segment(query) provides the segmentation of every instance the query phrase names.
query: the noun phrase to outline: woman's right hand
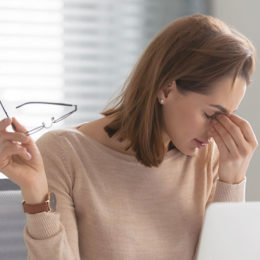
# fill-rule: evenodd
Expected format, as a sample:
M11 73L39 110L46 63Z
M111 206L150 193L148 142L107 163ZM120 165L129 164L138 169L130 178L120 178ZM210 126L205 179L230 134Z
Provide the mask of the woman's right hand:
M25 201L30 204L42 203L48 192L48 186L42 158L39 150L33 139L25 134L27 130L14 118L7 118L0 121L0 171L20 187ZM12 122L17 130L14 132L10 132L5 129L12 124Z

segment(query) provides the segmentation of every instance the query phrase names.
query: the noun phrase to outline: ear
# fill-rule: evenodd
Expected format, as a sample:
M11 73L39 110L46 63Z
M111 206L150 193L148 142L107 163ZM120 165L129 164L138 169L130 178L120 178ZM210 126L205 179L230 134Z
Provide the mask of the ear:
M176 93L177 89L176 83L175 81L171 81L170 83L163 87L158 91L157 97L159 101L159 103L163 104L168 97L170 93Z

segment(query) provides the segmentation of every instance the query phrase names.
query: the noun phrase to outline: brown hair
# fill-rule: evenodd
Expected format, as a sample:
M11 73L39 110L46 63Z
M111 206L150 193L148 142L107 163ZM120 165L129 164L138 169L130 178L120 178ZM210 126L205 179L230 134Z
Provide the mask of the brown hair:
M157 98L157 92L175 79L178 90L184 93L188 91L200 93L207 95L211 91L210 84L214 81L228 74L234 75L234 80L238 75L243 77L248 85L255 66L255 50L252 44L247 38L218 19L210 16L198 14L180 18L170 24L153 39L146 49L128 78L121 93L116 99L116 103L101 113L106 116L112 116L113 120L105 128L106 132L111 136L118 132L120 140L129 140L130 144L126 149L132 148L135 151L137 160L147 166L158 166L162 161L165 154L165 149L162 138L161 119L161 107Z

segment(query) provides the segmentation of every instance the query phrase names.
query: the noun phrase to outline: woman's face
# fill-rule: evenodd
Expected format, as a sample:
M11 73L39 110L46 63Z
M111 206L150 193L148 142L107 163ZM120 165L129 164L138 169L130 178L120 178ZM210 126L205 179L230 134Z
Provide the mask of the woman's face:
M164 102L162 105L163 117L163 134L164 142L166 147L170 140L172 141L176 148L184 154L189 156L193 156L200 149L204 147L204 146L199 145L198 141L206 143L209 141L210 137L208 133L211 117L218 113L232 113L237 110L246 92L246 83L244 79L240 77L237 78L232 89L232 79L234 78L227 76L213 83L212 85L213 93L206 95L190 92L184 95L179 92L176 87L175 82L170 86L164 89L159 91L158 96L159 100L163 98Z

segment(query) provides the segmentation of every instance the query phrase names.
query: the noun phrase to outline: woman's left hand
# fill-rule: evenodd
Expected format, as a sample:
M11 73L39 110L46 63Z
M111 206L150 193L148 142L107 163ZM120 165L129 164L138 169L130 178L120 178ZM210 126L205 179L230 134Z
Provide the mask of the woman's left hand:
M236 184L241 182L245 177L249 164L254 152L258 146L258 142L251 126L249 122L234 114L220 114L210 123L212 124L209 133L214 139L218 147L219 151L219 166L218 173L220 181L232 184Z

